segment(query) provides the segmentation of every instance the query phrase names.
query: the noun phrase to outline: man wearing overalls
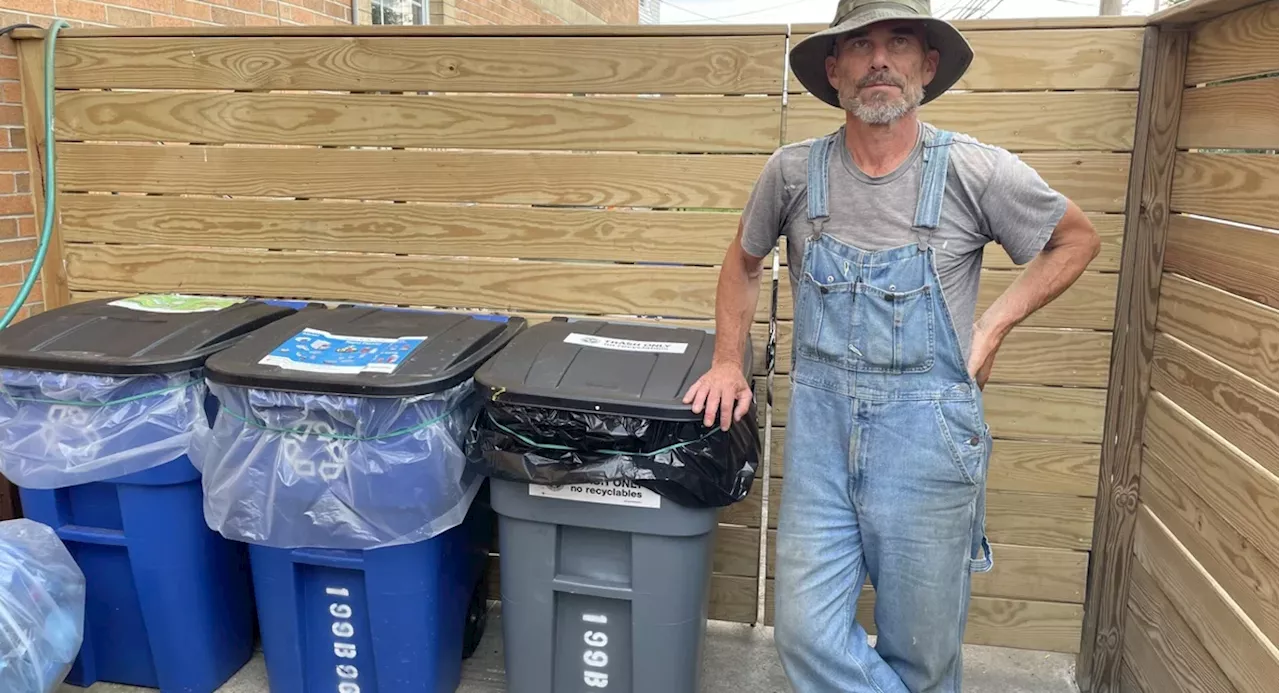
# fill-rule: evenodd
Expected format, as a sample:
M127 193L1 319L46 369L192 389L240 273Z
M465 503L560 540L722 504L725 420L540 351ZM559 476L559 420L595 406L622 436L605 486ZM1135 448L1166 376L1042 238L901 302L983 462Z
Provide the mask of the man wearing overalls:
M993 557L984 533L985 486L992 439L984 417L982 393L998 347L1010 329L1072 285L1099 250L1099 237L1081 210L1014 155L961 134L946 132L921 121L916 110L957 83L972 61L972 50L954 27L930 16L929 0L841 0L832 27L799 42L791 52L791 69L812 95L846 112L846 125L828 136L782 147L770 157L750 196L737 238L726 255L717 292L717 350L713 367L688 393L685 401L711 425L726 427L751 403L752 392L741 375L742 348L756 307L763 259L784 234L795 313L791 402L785 440L785 479L777 532L775 639L787 676L798 693L953 693L961 690L961 646L973 572L990 570ZM983 248L992 241L1024 268L1019 278L975 321ZM874 586L876 645L871 647L854 611L866 579Z

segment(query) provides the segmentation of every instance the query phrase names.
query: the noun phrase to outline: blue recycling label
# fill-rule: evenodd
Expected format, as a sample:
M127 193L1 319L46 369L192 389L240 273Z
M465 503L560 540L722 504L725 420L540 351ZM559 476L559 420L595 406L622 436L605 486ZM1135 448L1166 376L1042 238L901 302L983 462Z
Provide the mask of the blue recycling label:
M389 338L338 335L312 328L306 328L283 343L260 361L260 365L269 365L291 370L338 374L393 373L427 337L423 336L408 336Z

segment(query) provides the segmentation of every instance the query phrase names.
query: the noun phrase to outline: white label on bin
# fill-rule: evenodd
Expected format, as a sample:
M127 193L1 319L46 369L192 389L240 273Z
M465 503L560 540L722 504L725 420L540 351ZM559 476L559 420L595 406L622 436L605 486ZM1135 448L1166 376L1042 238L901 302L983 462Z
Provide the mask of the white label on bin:
M260 361L261 365L275 366L289 370L336 374L393 373L427 337L423 336L409 336L390 338L336 335L322 330L306 328L280 345Z
M179 314L217 311L244 302L243 298L198 296L178 294L148 294L110 301L108 305L146 312Z
M629 480L614 480L605 482L570 484L561 486L529 484L529 494L532 496L633 507L660 508L661 496L653 491L639 486Z
M563 341L567 343L591 347L621 351L684 354L689 344L678 342L661 342L629 340L578 333L570 333Z
M338 693L360 693L359 678L359 670L355 665L342 660L351 660L357 658L357 649L355 644L347 641L355 637L355 630L351 620L354 615L353 607L344 601L333 600L329 603L328 610L331 619L331 631L335 639L333 643L334 653L336 658L335 671L340 680L337 689ZM349 592L346 588L328 587L325 591L327 596L349 598Z

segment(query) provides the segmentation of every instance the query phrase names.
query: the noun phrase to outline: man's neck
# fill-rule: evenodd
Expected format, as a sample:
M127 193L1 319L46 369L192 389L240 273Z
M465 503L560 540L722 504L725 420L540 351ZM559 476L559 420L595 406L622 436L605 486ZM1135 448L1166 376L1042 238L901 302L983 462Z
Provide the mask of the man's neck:
M915 111L888 125L875 125L867 124L850 113L846 113L845 143L856 166L868 176L876 177L885 175L897 169L911 153L918 142L920 124Z

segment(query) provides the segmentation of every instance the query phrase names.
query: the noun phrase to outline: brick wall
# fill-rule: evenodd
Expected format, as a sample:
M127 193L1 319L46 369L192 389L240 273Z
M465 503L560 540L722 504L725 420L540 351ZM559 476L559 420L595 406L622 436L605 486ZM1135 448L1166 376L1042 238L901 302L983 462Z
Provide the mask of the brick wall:
M445 4L451 7L442 12L446 19L452 14L452 23L477 25L486 24L546 24L589 23L585 20L579 21L558 8L569 8L573 5L608 24L638 24L638 0L446 0Z

